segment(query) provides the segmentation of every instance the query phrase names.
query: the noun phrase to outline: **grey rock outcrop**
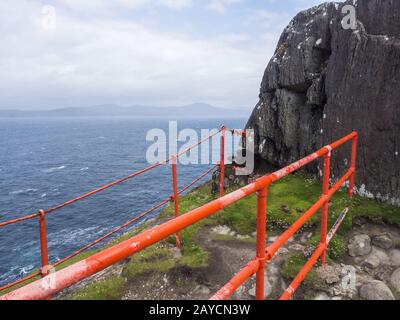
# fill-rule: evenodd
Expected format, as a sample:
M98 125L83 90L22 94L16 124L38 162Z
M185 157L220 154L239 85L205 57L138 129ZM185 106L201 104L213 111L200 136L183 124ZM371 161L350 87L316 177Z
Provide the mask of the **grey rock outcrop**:
M301 12L293 19L283 32L278 43L277 48L265 71L261 86L259 100L246 126L255 129L256 157L280 168L355 130L360 133L357 166L356 186L359 193L370 197L374 197L400 205L400 0L365 0L356 2L357 25L355 30L345 30L341 23L344 16L342 9L344 5L353 4L353 0L342 3L326 3ZM350 149L346 147L335 152L332 164L332 173L335 178L343 174L349 163ZM321 164L317 163L306 169L317 172Z

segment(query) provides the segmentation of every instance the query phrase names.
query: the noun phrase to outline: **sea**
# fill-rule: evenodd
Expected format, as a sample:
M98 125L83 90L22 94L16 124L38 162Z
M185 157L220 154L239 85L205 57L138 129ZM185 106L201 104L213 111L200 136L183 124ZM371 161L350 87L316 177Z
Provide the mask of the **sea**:
M168 135L169 119L108 118L0 118L0 222L30 214L52 207L148 166L145 153L154 141L145 141L149 130L161 129ZM170 196L172 192L171 166L164 165L53 213L47 215L48 246L50 263L57 261L138 215L142 212ZM0 228L0 286L15 280L28 274L40 267L40 254L38 220L34 219ZM247 119L227 119L177 119L178 131L184 129L195 129L199 134L201 129L215 129L224 124L232 128L243 129ZM213 165L212 164L178 165L178 185L182 188ZM158 210L124 231L129 230L159 214ZM199 183L209 180L209 175Z

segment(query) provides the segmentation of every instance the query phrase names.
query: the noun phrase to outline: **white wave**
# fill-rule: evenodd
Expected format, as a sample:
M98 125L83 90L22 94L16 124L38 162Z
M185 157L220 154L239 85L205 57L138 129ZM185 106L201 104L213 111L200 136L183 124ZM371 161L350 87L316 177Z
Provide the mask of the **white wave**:
M37 191L38 191L38 189L30 188L26 189L22 189L10 192L9 194L12 195L17 195L24 194L33 193Z
M18 278L18 277L22 277L32 272L33 269L34 271L35 266L33 265L29 265L27 266L14 266L9 269L9 271L2 275L2 278L0 282L4 284L8 283Z
M58 167L54 167L47 169L43 170L44 173L50 173L61 170L65 169L66 167L67 166L63 165Z
M23 276L24 276L30 273L34 268L34 266L33 265L29 265L29 266L21 268L19 272L20 275Z
M41 198L45 198L47 195L48 194L44 193L41 195Z
M102 234L109 229L105 228L102 228L99 226L92 226L92 227L73 229L68 228L57 232L58 233L52 233L48 235L49 241L48 246L56 246L62 244L77 244L86 243L83 239L91 239L93 236Z
M81 168L80 171L85 171L89 170L89 167L83 167L85 168Z

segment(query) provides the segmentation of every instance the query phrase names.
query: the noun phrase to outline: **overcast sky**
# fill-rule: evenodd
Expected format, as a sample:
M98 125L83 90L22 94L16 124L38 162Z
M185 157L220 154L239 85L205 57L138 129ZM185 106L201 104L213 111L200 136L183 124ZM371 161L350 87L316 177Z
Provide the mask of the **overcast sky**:
M268 61L272 55L282 30L299 10L324 2L320 0L85 0L55 0L46 2L31 0L0 1L0 108L39 109L114 103L127 106L135 104L165 106L204 102L223 107L252 107L256 103L262 75Z

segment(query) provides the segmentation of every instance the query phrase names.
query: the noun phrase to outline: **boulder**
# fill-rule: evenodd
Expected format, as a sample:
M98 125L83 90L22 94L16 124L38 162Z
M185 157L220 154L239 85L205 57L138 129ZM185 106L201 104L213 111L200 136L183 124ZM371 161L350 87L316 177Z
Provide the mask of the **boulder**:
M359 289L359 294L362 299L369 300L395 300L395 298L393 294L389 288L384 282L376 280L367 283L361 286L360 291Z
M378 256L376 255L370 255L370 256L366 258L363 264L365 266L371 269L376 269L380 264L380 260Z
M367 256L363 256L355 257L355 262L360 265L371 269L375 269L383 265L391 265L391 263L390 259L388 255L384 250L374 247L373 246L371 251Z
M348 247L348 252L350 256L355 257L360 256L364 256L370 253L371 251L371 240L369 236L365 234L359 234L354 236L349 240Z

